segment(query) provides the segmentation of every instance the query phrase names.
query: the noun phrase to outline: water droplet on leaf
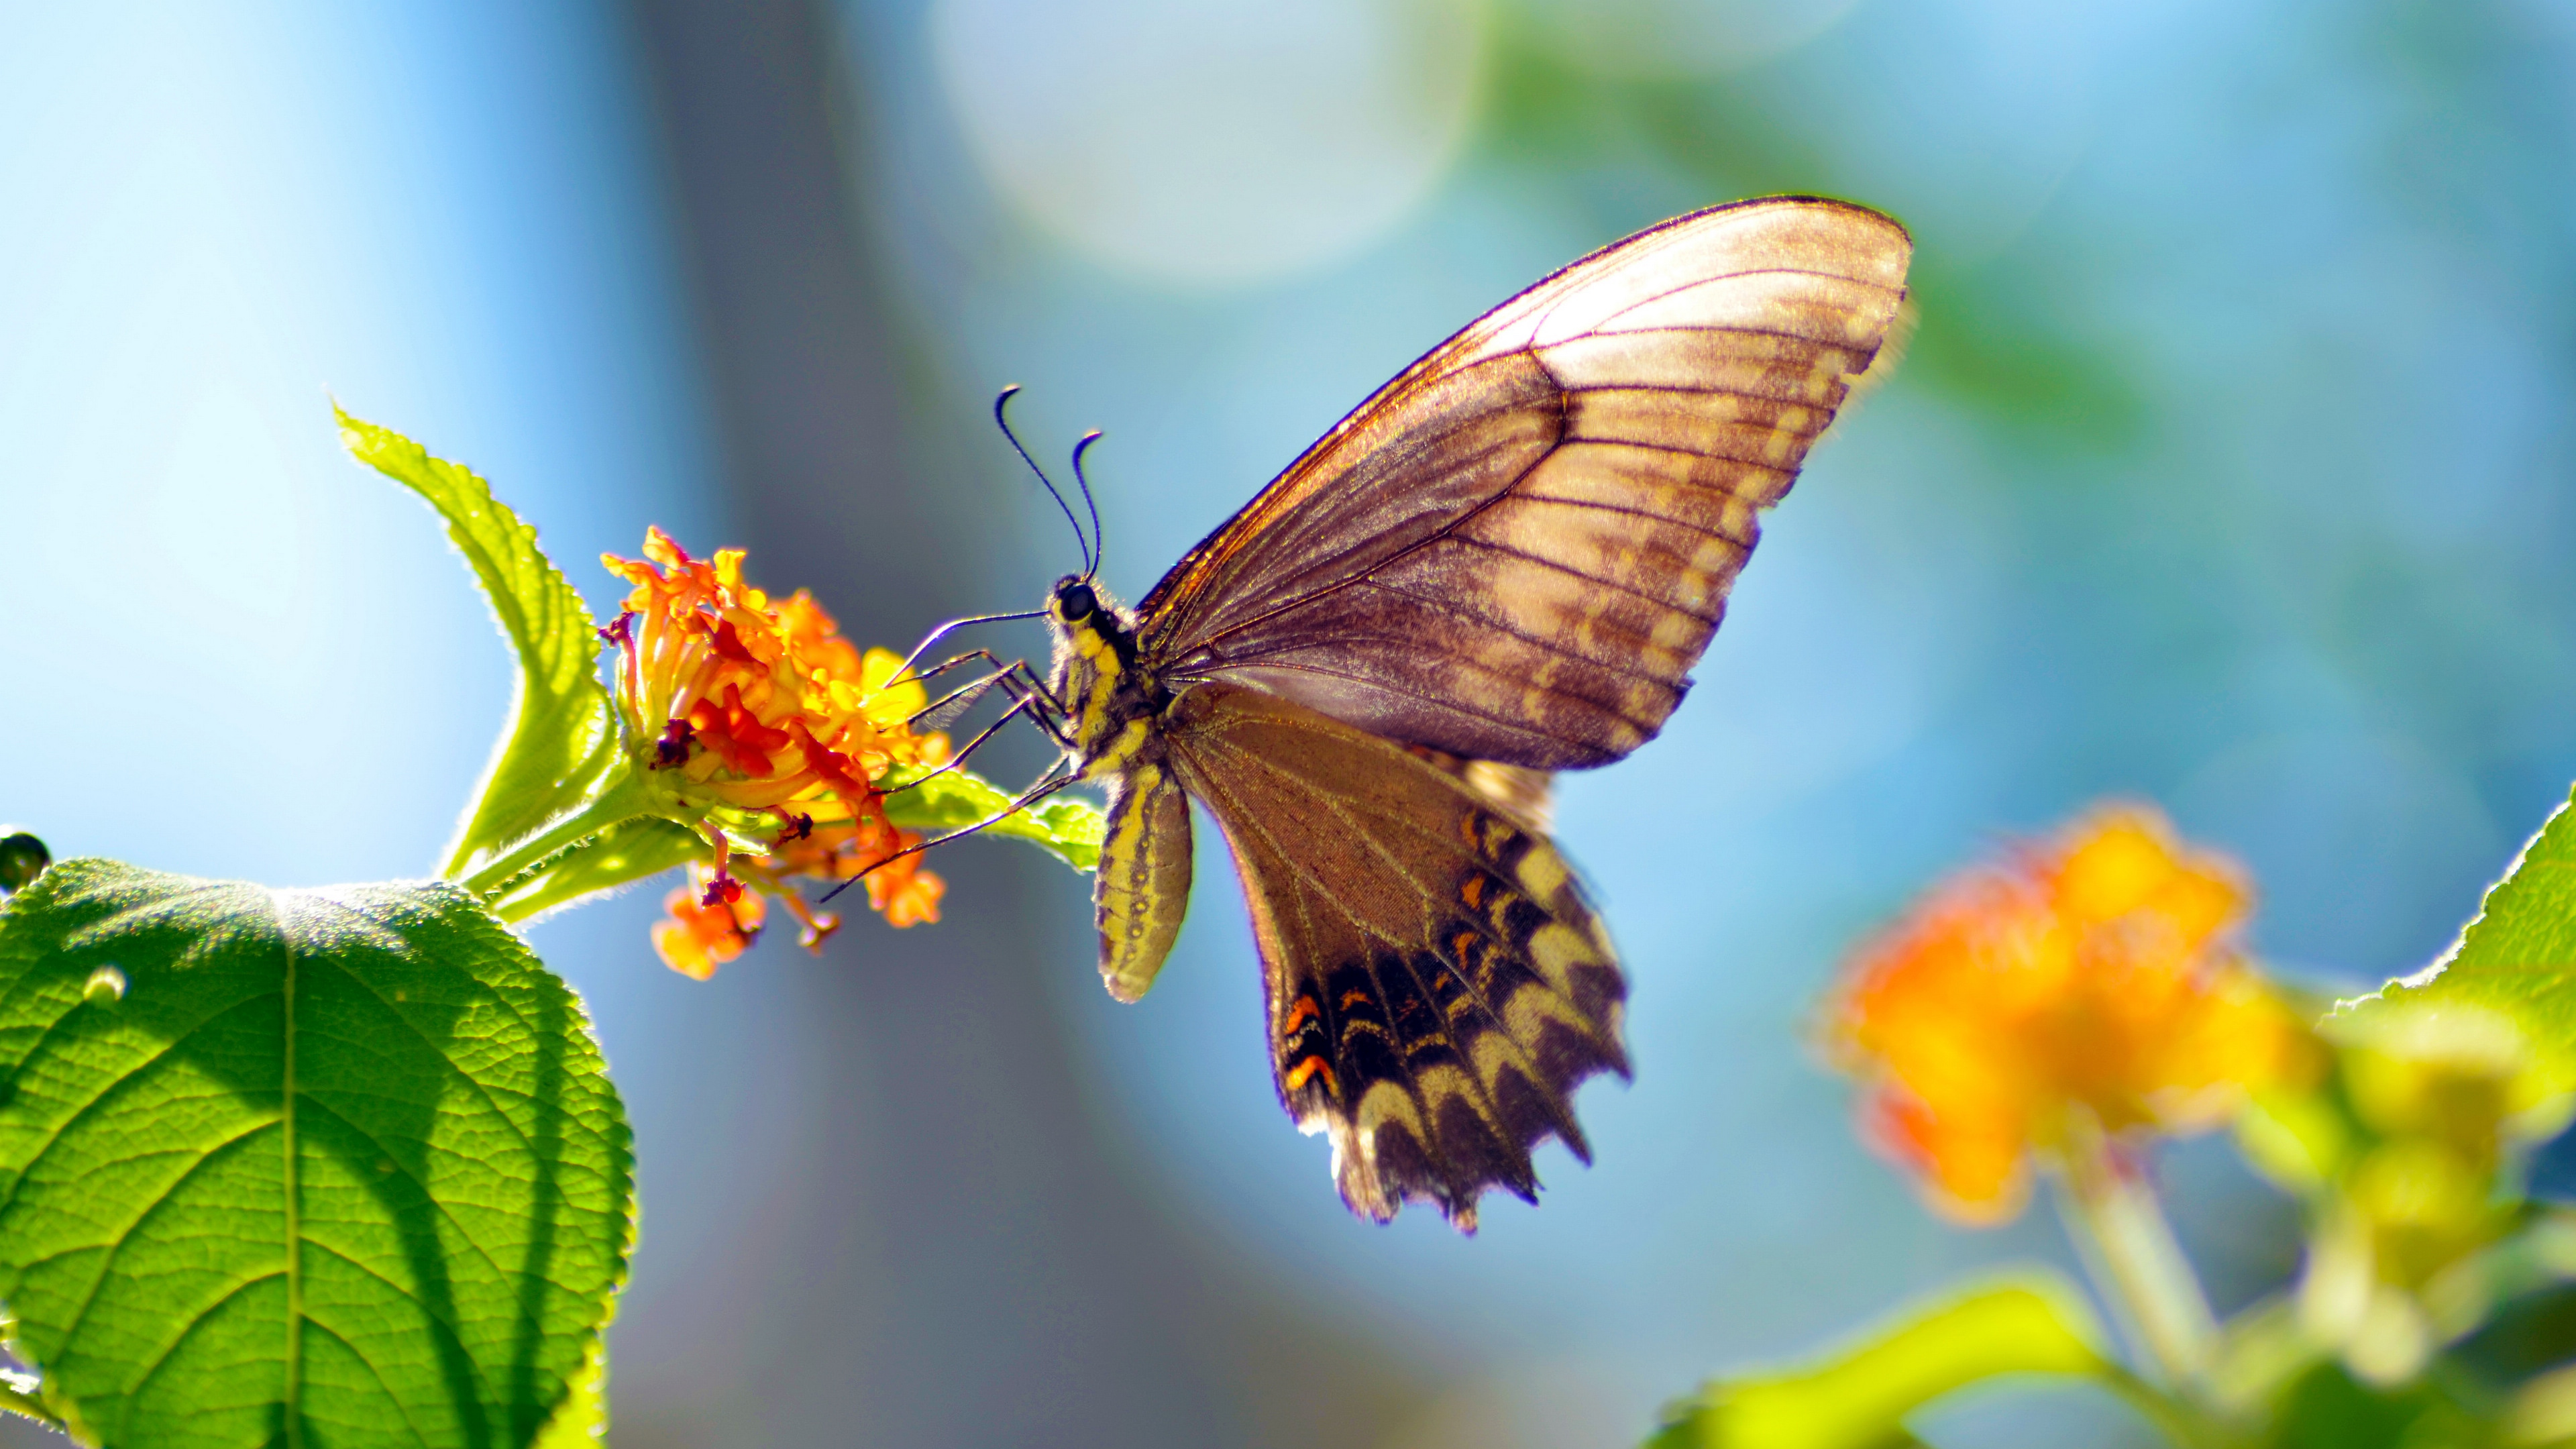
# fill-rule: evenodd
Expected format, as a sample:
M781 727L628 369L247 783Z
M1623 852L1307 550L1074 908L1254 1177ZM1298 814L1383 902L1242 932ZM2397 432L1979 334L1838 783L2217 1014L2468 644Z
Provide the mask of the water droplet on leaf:
M106 965L92 972L84 987L85 1001L96 1004L111 1004L122 1000L128 988L128 981L121 969L113 965Z
M0 825L0 895L24 889L50 864L50 852L34 833Z

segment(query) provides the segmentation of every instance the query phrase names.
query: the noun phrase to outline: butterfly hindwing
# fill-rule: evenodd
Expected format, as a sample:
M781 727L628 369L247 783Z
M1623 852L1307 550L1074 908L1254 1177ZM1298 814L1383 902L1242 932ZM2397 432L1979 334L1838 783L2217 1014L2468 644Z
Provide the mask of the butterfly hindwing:
M1620 1030L1625 988L1607 937L1553 845L1434 764L1295 703L1249 690L1209 684L1183 694L1166 718L1165 737L1174 774L1219 823L1243 878L1263 962L1275 1079L1283 1104L1304 1129L1331 1134L1337 1185L1354 1211L1384 1221L1408 1198L1434 1202L1460 1227L1473 1228L1477 1195L1492 1187L1533 1199L1537 1186L1529 1149L1552 1134L1589 1159L1570 1104L1574 1087L1596 1071L1627 1071Z
M1910 243L1899 225L1868 209L1810 198L1776 198L1712 209L1662 225L1579 262L1482 318L1382 388L1176 567L1142 604L1142 645L1159 679L1238 681L1294 699L1370 732L1471 758L1553 770L1607 763L1652 737L1678 702L1758 535L1757 514L1787 492L1809 448L1878 351L1901 304Z

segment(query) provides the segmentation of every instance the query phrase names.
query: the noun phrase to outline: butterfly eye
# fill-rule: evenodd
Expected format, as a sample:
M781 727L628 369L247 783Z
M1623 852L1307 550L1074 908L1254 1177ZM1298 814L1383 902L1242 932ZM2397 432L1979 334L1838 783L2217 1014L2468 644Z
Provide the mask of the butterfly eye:
M1060 616L1067 622L1078 622L1097 611L1097 601L1093 591L1086 585L1077 583L1059 591L1056 602Z

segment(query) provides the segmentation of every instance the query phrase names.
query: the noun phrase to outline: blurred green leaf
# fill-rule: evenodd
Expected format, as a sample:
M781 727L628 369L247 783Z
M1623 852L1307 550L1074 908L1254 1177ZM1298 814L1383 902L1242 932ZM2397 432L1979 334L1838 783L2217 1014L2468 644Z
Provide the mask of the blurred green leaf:
M2576 1362L2576 1285L2561 1282L2503 1301L2485 1323L2450 1352L2451 1364L2482 1382L2498 1386L2515 1384L2547 1370Z
M930 837L960 829L997 815L1016 797L993 783L961 769L936 773L906 767L886 776L884 807L891 823ZM989 827L985 833L1030 841L1082 872L1095 869L1106 827L1099 806L1086 799L1059 793L1026 810L1019 811Z
M579 1390L632 1245L632 1140L577 998L463 890L441 883L276 891L77 859L57 865L0 909L0 1290L15 1318L13 1350L43 1373L42 1397L85 1439L109 1444L526 1445Z
M597 787L618 745L613 706L596 670L598 643L587 607L578 593L538 547L536 531L494 498L486 482L458 464L435 458L404 436L352 416L334 406L344 444L353 456L416 492L445 518L451 540L469 563L519 664L511 713L482 780L439 869L442 875L460 878L499 849L573 809Z
M1492 157L1551 179L1598 174L1626 159L1688 178L1700 206L1773 193L1825 194L1884 208L1886 200L1849 191L1850 168L1806 126L1733 77L1648 77L1608 75L1572 62L1552 29L1507 4L1497 10L1480 142ZM1920 321L1897 374L2038 445L2106 455L2133 447L2147 430L2150 413L2123 340L2080 314L2081 296L2063 288L2052 294L2034 282L2047 271L2012 253L1954 265L1938 236L1920 236L1909 287ZM1605 207L1601 225L1612 233L1661 218ZM2043 256L2050 243L2027 239L2021 245Z
M2059 321L2038 314L2025 272L2008 257L1966 269L1944 266L1937 255L1916 260L1909 293L1920 310L1920 322L1897 374L1973 408L1984 417L2061 445L2103 454L2133 446L2146 430L2148 408L2108 338L2086 338Z
M2375 995L2339 1005L2338 1012L2364 1016L2417 1006L2478 1005L2506 1015L2521 1028L2555 1090L2576 1088L2576 813L2563 803L2485 898L2481 911L2446 955L2426 971L2392 982Z
M2339 1362L2328 1360L2303 1375L2287 1392L2265 1443L2273 1449L2412 1449L2416 1446L2470 1446L2497 1442L2491 1431L2427 1381L2383 1389L2359 1382Z
M1944 1396L2004 1375L2043 1374L2092 1378L2124 1394L2136 1393L2134 1382L2101 1354L2099 1326L2074 1289L2053 1277L2030 1275L1970 1290L1945 1302L1908 1314L1812 1367L1784 1373L1713 1380L1694 1398L1668 1409L1663 1428L1649 1442L1650 1449L1894 1449L1919 1443L1904 1425L1907 1417Z

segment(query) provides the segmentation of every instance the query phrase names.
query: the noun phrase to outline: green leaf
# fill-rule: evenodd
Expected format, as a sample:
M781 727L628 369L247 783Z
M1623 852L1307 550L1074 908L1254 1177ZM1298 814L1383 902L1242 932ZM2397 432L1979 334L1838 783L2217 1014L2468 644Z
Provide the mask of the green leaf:
M521 891L489 903L502 920L518 924L601 891L610 891L685 864L711 858L710 846L689 828L661 817L636 817L607 827L549 866Z
M954 769L933 774L914 768L888 774L884 807L892 824L930 836L964 828L1000 813L1015 797L992 783L967 771ZM1038 845L1081 872L1095 870L1106 828L1100 807L1084 798L1058 794L989 826L984 833L1025 840Z
M533 1449L595 1449L605 1441L607 1426L606 1382L607 1371L604 1335L595 1335L582 1371L575 1377L570 1391L544 1430L535 1438Z
M2576 1088L2576 813L2563 803L2484 899L2482 910L2442 959L2422 972L2390 983L2375 995L2339 1005L2338 1013L2367 1014L2417 1006L2472 1004L2509 1016L2523 1031L2553 1089Z
M0 1294L16 1319L14 1350L44 1373L44 1397L84 1440L119 1445L526 1445L579 1389L627 1262L632 1230L631 1137L577 998L465 892L440 882L276 891L78 859L59 864L0 909Z
M402 435L353 417L335 406L344 444L353 456L416 492L447 520L449 536L472 568L519 663L511 717L439 870L443 876L463 877L474 864L573 808L595 788L612 761L618 742L612 701L597 677L598 640L582 597L538 547L536 531L494 498L486 482L458 464L439 460Z
M2128 1395L2135 1383L2102 1356L2098 1326L2073 1290L2053 1278L2030 1276L1976 1288L1935 1306L1909 1313L1812 1366L1781 1373L1714 1380L1695 1397L1667 1410L1665 1426L1649 1441L1650 1449L1888 1449L1919 1443L1904 1424L1915 1411L1955 1391L2006 1374L2042 1374L2091 1377Z

